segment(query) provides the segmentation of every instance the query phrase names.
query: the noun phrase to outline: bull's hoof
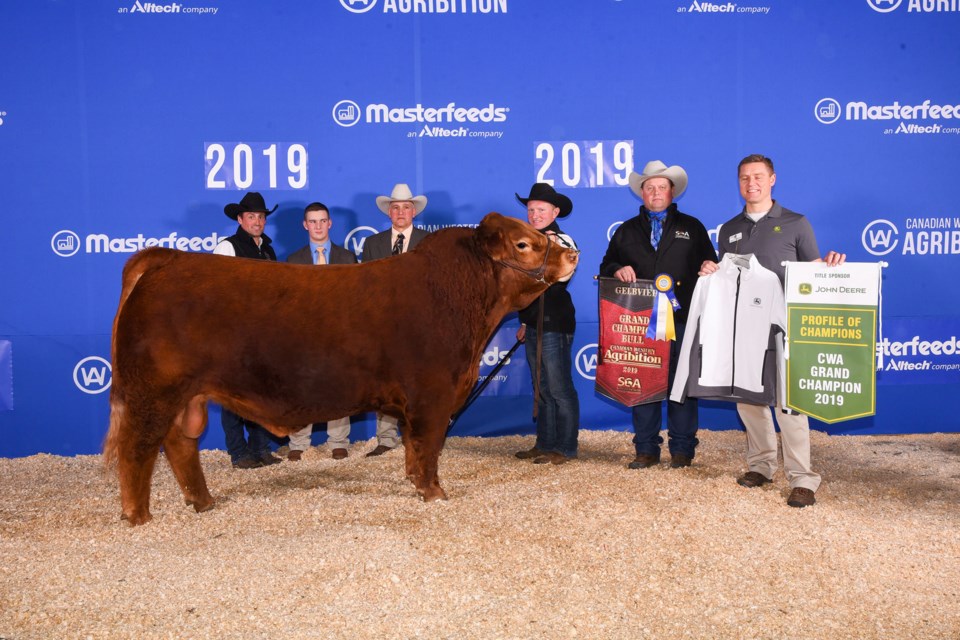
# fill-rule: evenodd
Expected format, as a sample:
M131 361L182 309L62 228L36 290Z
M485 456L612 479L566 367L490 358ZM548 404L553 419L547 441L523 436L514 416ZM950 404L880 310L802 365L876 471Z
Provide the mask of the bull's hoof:
M215 504L215 500L211 499L202 501L198 500L191 500L189 499L185 500L185 505L193 507L196 513L200 513L211 510Z
M124 512L121 516L121 520L131 527L143 525L152 520L152 515L147 511L137 515L131 515Z
M425 489L418 489L418 492L421 496L424 502L431 502L439 500L448 500L448 497L445 491L439 486L429 487Z

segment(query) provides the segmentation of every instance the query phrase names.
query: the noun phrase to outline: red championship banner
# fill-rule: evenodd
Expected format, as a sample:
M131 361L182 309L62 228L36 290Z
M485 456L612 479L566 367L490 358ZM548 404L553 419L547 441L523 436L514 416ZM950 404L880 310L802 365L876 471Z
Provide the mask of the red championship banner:
M600 326L595 387L597 392L626 406L633 406L665 399L668 394L668 374L670 341L647 337L652 315L657 302L658 291L653 281L639 280L633 283L625 283L613 278L600 278L599 283L599 312Z

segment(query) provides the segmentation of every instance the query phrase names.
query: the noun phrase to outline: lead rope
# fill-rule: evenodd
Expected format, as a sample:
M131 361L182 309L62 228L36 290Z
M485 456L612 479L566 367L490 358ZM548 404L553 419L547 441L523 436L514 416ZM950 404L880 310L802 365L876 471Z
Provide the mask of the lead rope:
M540 383L542 352L543 330L544 300L545 292L538 298L539 306L539 310L537 324L537 334L538 338L536 352L536 373L534 381L534 392L533 417L536 421L538 417L538 410L540 394Z

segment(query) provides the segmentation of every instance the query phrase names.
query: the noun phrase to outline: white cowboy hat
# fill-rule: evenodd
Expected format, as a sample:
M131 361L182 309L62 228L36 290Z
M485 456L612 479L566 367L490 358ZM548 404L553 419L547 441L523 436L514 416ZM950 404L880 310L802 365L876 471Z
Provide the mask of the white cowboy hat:
M415 207L415 215L419 214L425 207L427 203L427 199L425 195L414 196L407 184L399 183L394 186L391 196L377 196L376 203L379 209L384 213L389 215L389 208L391 203L397 201L409 201L413 203Z
M685 191L688 181L687 175L684 169L677 165L667 167L662 161L656 160L647 163L643 170L642 175L632 171L628 178L629 186L634 193L642 198L642 184L648 179L657 177L661 177L669 179L673 185L673 198L679 198L681 194Z

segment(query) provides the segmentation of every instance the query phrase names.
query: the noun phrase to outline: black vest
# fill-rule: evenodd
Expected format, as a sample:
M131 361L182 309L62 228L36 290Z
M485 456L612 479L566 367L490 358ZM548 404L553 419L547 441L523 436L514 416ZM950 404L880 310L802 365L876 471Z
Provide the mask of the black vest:
M241 257L273 261L277 261L276 255L271 245L272 241L266 234L261 234L261 242L258 247L254 240L242 227L238 226L236 233L226 239L234 248L236 256Z

